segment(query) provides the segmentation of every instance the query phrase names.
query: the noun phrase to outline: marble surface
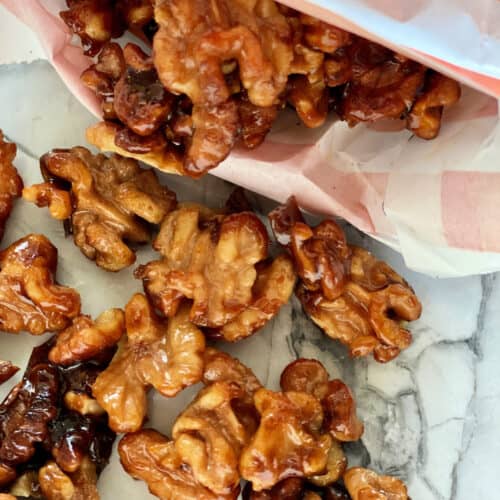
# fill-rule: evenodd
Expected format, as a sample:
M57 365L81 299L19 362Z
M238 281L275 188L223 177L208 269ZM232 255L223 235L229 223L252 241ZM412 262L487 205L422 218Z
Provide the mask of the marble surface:
M449 280L438 280L409 271L399 255L348 227L349 241L366 247L387 261L413 285L424 306L422 318L413 324L414 344L391 364L380 365L371 360L350 360L342 346L326 338L303 314L295 298L260 334L225 348L253 368L262 381L270 388L277 388L280 371L291 360L298 356L319 358L333 376L342 378L354 391L366 430L361 442L346 446L351 465L362 464L381 472L396 475L407 481L412 500L457 500L496 499L500 488L500 427L497 416L500 409L500 392L497 381L500 352L500 280L496 274ZM84 141L84 128L94 120L68 92L47 63L37 62L28 65L0 66L0 126L8 137L19 144L18 165L27 183L38 181L37 157L51 148L71 146ZM140 290L141 284L126 270L114 275L101 271L83 258L71 241L65 239L61 227L44 211L20 202L8 229L5 244L31 231L41 231L49 235L60 251L60 280L81 290L85 312L96 314L107 307L122 306L133 292ZM103 500L125 497L133 500L150 497L143 484L132 480L122 471L115 454L101 478L100 489ZM202 201L211 205L219 205L231 188L225 183L209 176L197 183L165 175L166 182L181 193L181 198ZM173 419L198 388L190 388L172 401L151 392L149 424L168 434ZM15 336L2 334L0 338L0 356L24 365L32 346L44 339L23 335ZM153 253L145 248L139 255L139 262L147 261ZM256 200L264 211L270 206L266 200ZM9 383L0 388L0 397L5 396Z

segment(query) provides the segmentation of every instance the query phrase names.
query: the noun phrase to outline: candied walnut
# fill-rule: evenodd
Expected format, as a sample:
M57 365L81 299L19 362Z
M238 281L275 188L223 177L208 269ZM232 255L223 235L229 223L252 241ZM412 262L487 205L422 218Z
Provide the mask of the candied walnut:
M99 500L99 495L97 489L97 475L95 466L93 462L86 457L77 471L71 474L64 473L55 462L50 461L41 468L39 472L39 482L41 491L47 500Z
M286 477L307 477L323 473L327 467L329 450L332 446L332 438L328 433L321 433L323 413L320 403L311 395L301 392L275 393L261 388L255 394L254 401L261 418L259 428L249 443L242 452L240 459L240 471L243 478L251 482L254 490L259 491L270 488Z
M267 265L259 266L256 280L252 290L253 299L247 308L234 319L218 330L213 331L213 335L218 338L233 342L246 338L261 328L277 314L282 306L287 303L294 290L296 278L292 261L287 255L282 254Z
M344 481L347 489L350 495L353 500L369 500L373 499L382 500L408 500L407 488L401 480L390 476L378 476L375 472L359 467L348 469L344 476Z
M357 441L362 435L364 427L356 414L356 404L350 389L339 379L329 381L328 372L318 360L298 359L287 366L282 372L280 384L283 391L301 391L312 395L321 401L324 413L324 429L329 430L334 438L340 441Z
M122 465L133 478L144 480L147 484L151 493L162 500L171 500L194 498L201 500L235 500L238 496L238 490L224 495L217 494L211 491L197 480L191 468L183 462L175 448L175 444L163 435L151 429L146 429L136 433L127 435L120 441L118 449Z
M23 185L22 180L13 164L14 159L16 155L17 149L16 145L5 141L2 131L0 129L0 241L4 233L7 220L13 208L13 200L21 196Z
M104 350L115 345L120 339L125 329L125 323L123 311L119 309L110 309L105 311L93 321L89 315L82 315L75 318L71 326L58 334L55 345L48 356L51 362L67 366L83 361L91 359Z
M268 0L254 4L221 0L208 3L195 0L156 1L155 17L160 29L154 39L154 61L161 80L167 89L175 94L186 94L193 102L193 114L194 130L192 145L188 149L185 162L186 173L198 176L215 166L229 153L237 133L238 112L236 106L231 106L230 93L222 67L223 63L234 60L238 62L239 77L251 103L265 107L274 105L285 86L293 56L290 37L290 30L285 17L281 15L274 1ZM224 138L224 142L214 149L215 137ZM220 130L216 132L212 130L214 123ZM223 119L218 123L214 122L215 117ZM210 118L206 124L203 117Z
M188 465L197 481L214 493L221 495L228 495L237 490L239 486L240 477L238 469L238 463L241 450L249 441L251 437L251 429L247 428L239 419L233 403L245 398L245 392L240 384L229 382L215 382L199 392L196 398L177 419L174 424L172 434L175 444L175 448L184 463Z
M265 107L254 105L248 98L247 94L241 94L238 100L238 110L241 129L240 134L241 143L248 149L253 149L260 146L271 129L273 124L276 119L278 112L278 106L274 105Z
M114 15L113 0L67 0L68 10L60 12L60 16L66 24L74 33L80 37L85 55L94 56L100 51L104 44L112 38L118 38L123 32L124 27L122 21Z
M22 195L23 199L29 202L35 203L39 207L48 207L51 216L57 220L64 220L69 218L73 211L72 202L70 193L57 187L57 185L51 182L46 182L38 184L23 188Z
M324 67L325 83L330 87L338 87L347 83L352 79L352 61L350 58L346 49L342 48L325 58Z
M42 172L51 177L53 184L42 184L42 190L51 189L57 192L61 189L55 185L55 181L65 181L70 183L73 206L71 217L75 243L88 258L96 261L97 265L111 271L117 271L132 264L135 260L135 252L124 242L135 243L143 243L149 241L150 231L147 223L159 223L167 213L173 209L176 203L175 195L166 187L159 184L156 174L151 170L142 170L136 161L116 156L93 155L84 147L76 147L69 150L55 150L43 156L41 160ZM41 186L34 186L30 189L38 190Z
M166 90L158 79L158 75L150 57L141 50L137 45L127 44L123 50L123 53L127 67L125 71L117 82L114 88L114 108L118 118L135 133L141 136L149 136L158 130L165 122L172 109L176 98Z
M349 49L350 57L352 61L352 79L345 88L338 111L342 119L346 120L351 127L360 122L371 122L384 118L400 118L405 116L410 110L416 97L424 82L425 74L425 67L413 61L407 59L381 46L359 38Z
M18 372L19 368L11 363L10 361L6 361L0 360L0 384L1 384L10 379L14 374Z
M80 483L83 488L89 470L93 471L93 477L102 470L110 456L114 435L108 428L104 416L95 414L86 416L68 410L61 404L68 394L83 396L90 380L95 379L96 374L107 361L105 355L101 360L84 363L68 368L57 367L49 363L48 356L54 344L53 338L34 349L22 380L11 392L0 406L0 486L8 486L11 482L10 491L14 495L38 497L39 489L37 469L47 460L55 460L58 467L69 474L75 486L75 496L68 498L84 500L97 497L91 495L92 490L85 486L80 497L76 495ZM61 498L45 495L44 498Z
M206 348L204 356L204 371L202 380L205 385L209 385L218 382L228 382L238 384L243 391L237 399L232 401L232 407L239 420L251 435L258 428L259 416L254 405L253 398L256 391L262 387L262 385L253 372L247 367L235 358L225 353L212 348Z
M57 250L45 236L32 234L15 242L0 253L0 329L7 332L14 333L26 331L36 335L49 331L56 331L65 328L71 319L77 316L80 312L80 296L74 289L58 285L55 280L55 276L57 264Z
M104 121L92 126L87 129L86 134L87 141L95 146L102 151L116 153L124 157L136 159L155 167L164 172L178 174L184 174L181 150L174 144L167 142L166 147L160 148L160 142L158 142L158 133L152 134L151 138L142 138L136 134L129 132L120 125L108 121ZM146 139L146 144L144 147L144 139Z
M292 75L289 80L287 96L288 101L295 109L299 117L306 126L310 128L315 128L321 126L325 122L328 111L328 91L323 81L321 81L311 84L305 75Z
M435 138L439 133L441 125L441 119L444 108L453 105L460 99L461 93L460 85L455 81L445 76L438 73L431 72L426 78L426 82L422 94L415 101L407 119L407 128L421 138L429 140Z
M26 462L35 454L35 445L44 441L49 434L49 423L57 416L57 405L59 386L59 380L57 370L46 363L38 363L33 366L29 367L22 381L15 386L0 406L0 470L5 471L0 473L0 485L5 478L12 480L12 471L18 465Z
M365 250L347 245L344 234L339 226L329 219L312 229L303 222L293 199L285 207L281 207L270 214L273 229L279 241L287 245L292 255L301 281L295 291L306 312L316 324L322 328L329 337L339 340L349 347L350 355L355 357L373 354L378 362L388 362L410 345L412 338L410 332L402 326L404 321L417 320L421 313L421 304L410 286L393 270L386 264L379 261Z
M205 347L204 334L189 321L189 308L181 307L175 316L168 321L168 325L157 317L147 299L143 295L137 294L129 302L125 309L127 339L121 343L119 349L108 368L99 375L92 388L93 394L97 401L108 413L110 427L117 432L133 432L140 428L146 414L146 396L148 389L152 386L165 396L173 397L184 388L201 380L203 372L203 354Z
M168 215L163 222L154 246L163 256L162 260L150 262L136 271L136 277L143 279L145 290L154 305L166 315L171 316L175 313L181 301L185 297L192 300L190 317L192 322L198 325L213 328L218 328L233 320L252 303L252 290L257 277L256 264L267 256L268 238L265 228L256 215L247 212L235 214L205 218L197 207L183 207Z
M84 70L80 77L82 83L95 93L101 103L104 119L116 119L117 117L114 108L114 87L126 70L126 64L122 48L118 43L107 43L100 52L96 63Z

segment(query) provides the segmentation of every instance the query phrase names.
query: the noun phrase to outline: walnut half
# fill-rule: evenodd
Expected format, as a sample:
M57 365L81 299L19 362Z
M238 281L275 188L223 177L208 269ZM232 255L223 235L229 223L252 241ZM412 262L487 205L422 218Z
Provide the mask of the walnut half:
M136 293L125 307L125 321L127 337L123 339L116 354L108 368L99 375L92 388L94 396L98 402L108 413L110 427L117 432L133 432L139 430L146 414L146 396L149 388L153 387L166 397L173 397L184 388L200 381L203 373L203 353L205 349L205 340L201 331L189 321L189 310L185 307L180 308L176 315L167 322L158 318L145 296Z
M150 232L149 224L158 224L176 205L176 195L160 183L154 171L141 168L135 160L114 155L109 158L103 155L93 155L84 147L75 147L69 150L55 150L41 157L41 168L47 182L25 188L22 197L41 206L48 206L51 214L57 218L62 219L70 217L75 243L86 257L96 261L97 265L109 271L118 271L132 264L135 260L135 254L129 245L149 242ZM68 192L68 182L70 186L71 204Z
M80 312L80 296L74 289L57 284L55 278L57 263L57 250L45 236L32 234L15 242L0 253L0 329L6 332L14 333L25 331L38 335L48 331L57 331L66 327L72 318L76 317Z

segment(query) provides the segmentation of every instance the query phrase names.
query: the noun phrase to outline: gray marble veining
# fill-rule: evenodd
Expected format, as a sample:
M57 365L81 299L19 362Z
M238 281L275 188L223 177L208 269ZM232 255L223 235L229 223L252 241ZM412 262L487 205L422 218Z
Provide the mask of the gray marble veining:
M412 325L414 344L392 363L381 365L369 359L351 361L342 346L330 340L304 316L297 300L292 300L262 332L237 344L224 347L254 369L263 382L271 388L277 388L281 369L295 357L313 357L322 361L332 376L342 378L354 391L366 429L362 441L346 446L351 464L363 464L382 472L397 475L408 482L411 497L415 500L492 500L500 497L500 427L499 422L500 398L497 377L500 355L500 279L495 275L448 280L438 280L409 271L399 255L347 226L349 241L366 247L379 257L385 259L413 285L424 306L423 317ZM48 64L38 62L30 65L0 66L0 104L2 111L0 128L20 146L18 165L28 183L38 181L37 157L50 148L70 146L84 141L84 129L93 119L68 92ZM61 227L42 210L19 203L6 236L6 244L29 231L45 231L61 250L60 280L80 288L87 312L95 314L107 307L123 304L132 293L140 289L140 284L126 271L113 275L97 270L93 264L85 260L71 242L65 239ZM122 470L115 454L99 483L104 500L126 497L134 500L149 497L143 484L132 481ZM231 187L212 177L196 182L165 175L166 182L181 193L181 198L198 200L213 205L221 204ZM168 433L174 417L198 389L190 388L172 401L151 392L150 424ZM2 356L24 364L32 345L42 342L40 337L1 335L0 350ZM145 248L139 255L139 261L145 261L152 256ZM263 212L270 204L259 199ZM8 388L1 386L0 397Z

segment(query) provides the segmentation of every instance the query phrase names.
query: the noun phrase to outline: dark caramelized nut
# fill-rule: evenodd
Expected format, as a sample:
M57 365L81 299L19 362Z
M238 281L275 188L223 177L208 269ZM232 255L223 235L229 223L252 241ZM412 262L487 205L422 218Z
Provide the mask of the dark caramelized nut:
M14 333L26 331L36 335L49 331L56 331L65 328L72 318L76 317L80 311L80 296L74 289L58 285L55 280L57 261L57 250L44 235L30 235L15 242L0 253L0 329L7 332Z

